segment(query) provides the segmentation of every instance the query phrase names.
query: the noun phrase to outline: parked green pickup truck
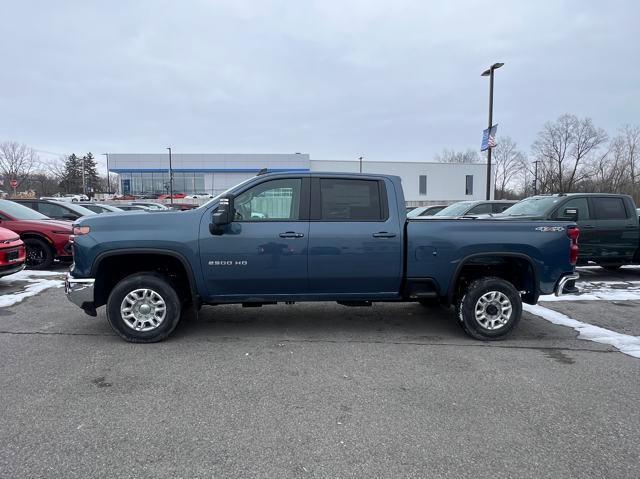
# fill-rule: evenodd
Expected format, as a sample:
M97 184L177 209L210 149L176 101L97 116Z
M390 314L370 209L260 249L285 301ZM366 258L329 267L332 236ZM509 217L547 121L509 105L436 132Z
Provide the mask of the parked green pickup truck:
M580 232L580 248L578 264L583 265L593 262L608 270L615 270L624 265L640 264L640 225L636 206L631 196L619 194L576 193L572 194L540 195L528 198L517 203L500 214L490 216L491 219L518 220L544 220L577 222Z

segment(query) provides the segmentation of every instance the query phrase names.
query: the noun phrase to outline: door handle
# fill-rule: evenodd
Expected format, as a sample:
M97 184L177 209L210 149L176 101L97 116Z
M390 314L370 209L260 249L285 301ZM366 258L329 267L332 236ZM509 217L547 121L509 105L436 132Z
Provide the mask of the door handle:
M583 225L582 228L587 229L593 229L596 227L592 225Z
M281 233L280 232L279 237L284 238L300 238L304 237L304 234L302 233L297 233L292 231L288 231L288 232Z
M634 229L638 228L638 226L632 225L626 225L625 228L628 229Z
M396 236L396 234L395 233L383 232L377 232L379 233L374 233L372 236L375 238L392 238Z

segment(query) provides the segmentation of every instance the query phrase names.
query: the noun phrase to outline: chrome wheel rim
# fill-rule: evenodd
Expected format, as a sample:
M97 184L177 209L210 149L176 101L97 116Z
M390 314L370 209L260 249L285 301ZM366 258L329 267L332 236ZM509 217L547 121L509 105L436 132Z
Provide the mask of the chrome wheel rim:
M488 330L497 330L504 327L508 323L513 311L513 307L509 298L503 293L499 291L491 291L481 296L476 303L475 310L475 319L482 327Z
M164 300L156 291L149 289L136 289L126 295L121 304L121 316L124 322L130 329L140 332L145 332L153 330L159 327L166 317L166 305Z

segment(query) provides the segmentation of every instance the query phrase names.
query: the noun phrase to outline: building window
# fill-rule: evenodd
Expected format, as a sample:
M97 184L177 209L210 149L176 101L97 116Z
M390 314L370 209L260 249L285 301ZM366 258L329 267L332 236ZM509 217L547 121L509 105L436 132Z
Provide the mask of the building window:
M465 180L466 178L465 185L465 194L468 195L473 195L473 175L466 175Z
M427 176L425 175L420 175L419 178L419 194L422 195L426 195L427 193Z

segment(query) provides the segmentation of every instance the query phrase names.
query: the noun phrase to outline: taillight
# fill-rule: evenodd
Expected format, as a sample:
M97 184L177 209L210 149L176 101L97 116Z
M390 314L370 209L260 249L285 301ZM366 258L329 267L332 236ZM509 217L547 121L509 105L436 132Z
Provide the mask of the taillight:
M570 246L570 263L574 265L577 263L578 256L579 252L578 240L580 232L579 228L576 226L567 228L567 235L571 241Z

